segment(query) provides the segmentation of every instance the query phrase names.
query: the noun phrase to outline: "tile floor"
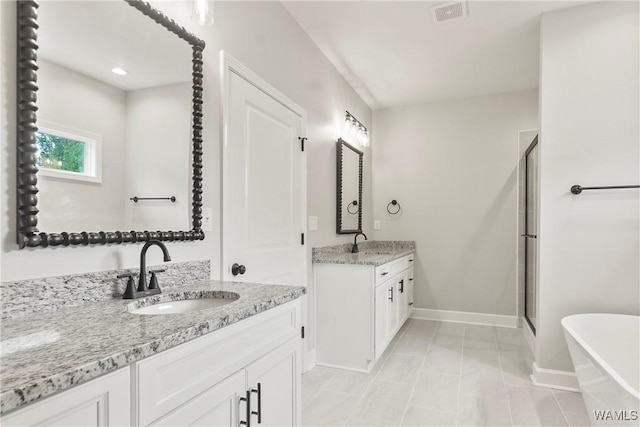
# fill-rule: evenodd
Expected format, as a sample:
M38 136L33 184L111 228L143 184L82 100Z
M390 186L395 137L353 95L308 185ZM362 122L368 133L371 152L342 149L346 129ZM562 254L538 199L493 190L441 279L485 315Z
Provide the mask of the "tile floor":
M520 329L513 329L409 319L405 324L371 373L365 374L317 366L302 376L303 425L308 426L401 426L589 426L589 421L581 394L534 386L529 377L533 356Z

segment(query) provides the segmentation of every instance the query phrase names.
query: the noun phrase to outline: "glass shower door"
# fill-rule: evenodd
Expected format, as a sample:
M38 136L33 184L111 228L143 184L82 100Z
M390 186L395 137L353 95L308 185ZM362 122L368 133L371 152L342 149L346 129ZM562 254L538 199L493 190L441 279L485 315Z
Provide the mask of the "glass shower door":
M538 233L537 228L538 196L538 166L539 162L538 147L538 137L536 137L526 151L525 192L525 233L522 237L526 239L525 246L525 318L534 333L536 332L537 322L536 316L537 310L537 237Z

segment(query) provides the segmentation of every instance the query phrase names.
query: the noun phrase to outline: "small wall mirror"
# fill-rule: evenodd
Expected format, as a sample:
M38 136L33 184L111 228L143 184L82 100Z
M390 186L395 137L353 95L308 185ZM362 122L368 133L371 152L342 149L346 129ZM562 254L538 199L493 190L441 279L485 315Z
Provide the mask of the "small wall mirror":
M202 60L203 42L147 3L139 0L104 1L18 1L18 179L19 247L36 247L138 242L152 240L196 240L205 237L201 230L202 100ZM183 231L132 231L128 230L187 230Z
M363 174L363 152L357 149L342 139L337 140L337 234L353 234L362 231L362 192L363 184L362 180Z

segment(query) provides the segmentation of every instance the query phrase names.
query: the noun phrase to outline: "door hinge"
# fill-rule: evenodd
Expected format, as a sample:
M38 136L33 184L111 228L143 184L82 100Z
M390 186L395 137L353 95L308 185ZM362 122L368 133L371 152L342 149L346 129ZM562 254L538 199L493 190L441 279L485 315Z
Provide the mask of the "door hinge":
M298 137L301 143L301 151L305 152L305 141L309 138L303 137Z
M305 337L305 328L303 325L301 328L301 338L304 339Z
M305 243L305 234L303 233L301 233L301 245L304 245Z

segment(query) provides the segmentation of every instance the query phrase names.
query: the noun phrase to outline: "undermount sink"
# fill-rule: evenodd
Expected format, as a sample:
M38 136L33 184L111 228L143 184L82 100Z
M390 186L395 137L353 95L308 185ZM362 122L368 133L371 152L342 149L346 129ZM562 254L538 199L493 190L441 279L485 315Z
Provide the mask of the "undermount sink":
M130 313L141 315L154 315L177 314L193 312L220 307L232 303L240 297L237 293L222 291L214 291L212 292L186 292L182 294L172 294L149 298L129 304L127 308Z

